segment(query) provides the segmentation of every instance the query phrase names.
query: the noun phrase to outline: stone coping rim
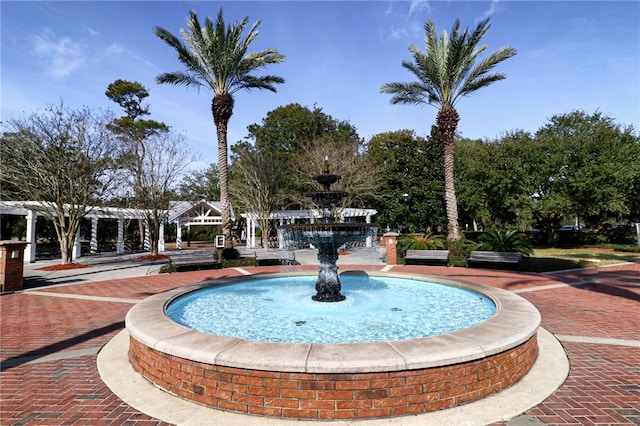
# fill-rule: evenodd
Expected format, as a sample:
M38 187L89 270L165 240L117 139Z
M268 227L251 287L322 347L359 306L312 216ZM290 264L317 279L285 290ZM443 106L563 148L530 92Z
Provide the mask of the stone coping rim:
M209 334L194 330L176 323L165 314L165 307L174 299L186 293L203 288L242 281L297 275L316 275L312 273L278 273L216 279L186 286L153 295L135 305L126 315L125 324L131 336L146 346L168 354L198 362L222 366L272 371L311 373L347 373L399 371L442 366L479 359L507 350L525 342L537 332L541 322L540 313L529 301L509 291L460 280L419 274L366 272L369 276L403 278L455 286L478 292L490 298L496 305L496 313L490 318L474 326L446 334L407 340L382 342L329 344L264 342ZM346 271L341 274L364 273L359 271Z

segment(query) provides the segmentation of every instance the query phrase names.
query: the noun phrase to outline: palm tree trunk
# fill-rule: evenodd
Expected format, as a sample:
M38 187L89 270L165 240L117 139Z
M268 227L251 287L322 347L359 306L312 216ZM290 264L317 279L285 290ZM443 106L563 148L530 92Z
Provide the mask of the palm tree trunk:
M457 111L451 106L445 105L438 113L436 121L443 141L444 151L445 199L448 222L448 231L447 238L449 242L457 241L461 239L458 220L458 215L457 202L454 184L454 142L455 134L459 118Z
M218 146L218 161L220 192L222 231L225 236L225 244L226 248L232 248L231 231L231 207L229 195L228 164L228 149L227 136L228 122L232 114L233 104L233 98L228 95L216 95L212 101L212 111L217 132Z

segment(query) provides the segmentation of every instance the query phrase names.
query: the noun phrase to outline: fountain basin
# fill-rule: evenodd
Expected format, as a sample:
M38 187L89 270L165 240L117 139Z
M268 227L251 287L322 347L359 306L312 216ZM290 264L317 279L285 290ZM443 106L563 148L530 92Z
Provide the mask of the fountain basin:
M213 283L190 286L152 296L137 304L127 315L126 326L131 336L129 358L134 368L154 384L181 397L219 409L264 416L306 419L351 419L388 417L428 412L459 405L499 392L517 381L527 373L537 358L538 349L536 335L540 322L540 315L533 305L516 295L502 290L464 282L431 277L392 274L401 277L432 281L466 288L483 294L493 300L497 308L495 316L475 326L443 335L399 341L347 344L308 344L253 341L206 334L178 325L165 315L164 308L175 297ZM251 278L216 280L216 283L230 283Z

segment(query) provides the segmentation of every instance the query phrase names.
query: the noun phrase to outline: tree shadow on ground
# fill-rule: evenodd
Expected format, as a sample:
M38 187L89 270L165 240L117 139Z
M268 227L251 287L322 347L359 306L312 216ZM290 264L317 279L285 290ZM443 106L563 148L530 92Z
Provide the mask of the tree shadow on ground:
M98 328L90 330L76 336L60 341L55 342L45 346L25 352L16 356L8 358L0 362L0 371L4 371L13 368L32 362L38 359L52 354L61 352L64 350L100 336L106 335L124 328L124 322L118 321L111 324Z

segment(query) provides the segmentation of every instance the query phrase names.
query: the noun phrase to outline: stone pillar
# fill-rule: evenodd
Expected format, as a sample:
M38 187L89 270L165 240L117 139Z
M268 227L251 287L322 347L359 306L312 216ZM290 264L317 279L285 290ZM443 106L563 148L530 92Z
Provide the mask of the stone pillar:
M37 216L36 212L32 210L28 210L26 217L26 241L30 243L28 249L25 250L24 257L24 262L34 263L36 259L36 228Z
M389 265L397 265L397 238L400 234L393 232L388 232L383 235L383 241L386 248L386 263Z
M91 220L91 232L90 251L90 255L94 255L98 253L98 242L97 238L98 220L100 220L96 217L92 217Z
M28 244L27 242L5 241L0 241L0 292L6 292L22 290L23 286L24 270L24 249Z

